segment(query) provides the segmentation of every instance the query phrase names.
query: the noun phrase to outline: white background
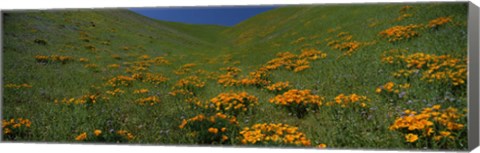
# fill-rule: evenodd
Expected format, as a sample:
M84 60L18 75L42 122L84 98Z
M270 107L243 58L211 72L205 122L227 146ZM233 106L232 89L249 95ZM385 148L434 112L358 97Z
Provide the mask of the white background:
M138 0L136 1L124 0L40 0L7 0L0 3L0 9L4 9L8 10L15 9L41 9L64 8L101 8L124 7L143 7L166 6L201 6L224 5L243 5L288 4L310 4L314 3L318 4L335 3L364 3L387 2L417 2L426 0L404 0L400 1L396 0L392 1L368 0L337 0L333 1L319 0L255 0L229 1L199 0L156 1L154 0ZM0 143L0 152L8 153L11 152L36 152L40 151L45 152L79 152L83 153L98 152L118 152L122 153L159 152L193 152L197 153L230 152L242 153L249 152L273 152L277 153L296 152L294 153L325 152L387 152L384 150L332 150L328 149L324 150L312 149L286 149L264 148L246 148L220 147L168 146L123 145L103 145L81 144L69 144L35 143ZM411 151L387 151L390 152L413 152ZM478 0L472 1L478 5ZM434 0L437 1L445 1L443 0ZM478 148L476 152L480 152Z

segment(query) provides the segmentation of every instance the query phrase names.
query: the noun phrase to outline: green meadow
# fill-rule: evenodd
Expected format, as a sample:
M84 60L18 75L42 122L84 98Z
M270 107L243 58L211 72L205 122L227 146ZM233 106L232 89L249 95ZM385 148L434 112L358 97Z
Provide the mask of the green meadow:
M354 149L408 149L467 150L467 71L467 21L468 3L414 3L410 4L377 4L284 6L259 14L232 27L209 25L194 25L154 20L124 9L3 11L2 85L3 93L2 110L2 141L27 142L150 144L157 145L202 145L256 147L284 147Z

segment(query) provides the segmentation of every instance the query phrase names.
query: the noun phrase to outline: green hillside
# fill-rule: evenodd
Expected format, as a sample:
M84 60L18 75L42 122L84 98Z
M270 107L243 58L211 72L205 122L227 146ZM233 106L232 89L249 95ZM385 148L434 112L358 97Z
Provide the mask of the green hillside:
M466 109L467 105L466 81L467 33L467 3L417 3L413 4L382 4L283 6L257 15L232 27L187 24L154 20L129 11L119 9L101 10L9 11L3 13L3 100L2 107L3 127L3 141L82 142L159 144L210 144L263 146L392 149L467 149ZM13 119L22 118L17 125Z

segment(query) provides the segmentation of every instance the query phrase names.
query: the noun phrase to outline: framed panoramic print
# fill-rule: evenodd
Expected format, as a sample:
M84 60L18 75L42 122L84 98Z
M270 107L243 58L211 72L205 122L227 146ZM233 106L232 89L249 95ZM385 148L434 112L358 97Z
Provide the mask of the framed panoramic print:
M1 142L36 142L80 144L155 145L272 148L416 150L468 151L478 146L478 78L478 42L479 24L478 7L468 2L428 2L424 3L387 3L329 4L161 7L29 10L2 10L2 69Z

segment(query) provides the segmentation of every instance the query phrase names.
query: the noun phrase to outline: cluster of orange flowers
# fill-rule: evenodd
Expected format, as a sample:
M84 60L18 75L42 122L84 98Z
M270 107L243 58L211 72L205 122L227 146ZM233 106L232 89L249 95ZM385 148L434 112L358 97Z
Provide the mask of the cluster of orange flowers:
M318 145L317 144L317 148L324 149L322 148L327 148L327 145L323 143L322 143Z
M290 65L289 66L293 67L289 69L293 69L294 72L299 72L304 70L310 68L310 64L308 60L304 59L299 59L301 60L296 60L295 62Z
M206 83L197 76L188 76L188 77L178 80L174 86L172 91L169 94L173 96L180 95L194 95L196 90L204 87Z
M209 105L207 103L209 102L205 103L203 102L197 97L188 97L190 98L186 98L185 100L187 103L194 104L192 105L196 108L209 108Z
M3 135L8 137L9 136L15 136L21 134L21 132L27 128L29 128L31 127L31 123L29 119L25 119L21 118L13 119L13 118L9 120L2 120L2 127Z
M158 56L154 58L147 61L147 62L152 63L156 65L166 64L170 64L170 61L169 61L162 56Z
M81 141L86 140L87 136L87 134L88 133L84 132L82 133L75 138L76 141Z
M268 124L264 123L262 124L256 124L251 127L245 127L240 133L240 139L241 143L246 144L256 144L279 145L283 145L306 146L310 146L311 144L310 140L306 136L306 135L298 130L298 127L291 126L287 124L281 124L283 123L276 124L272 123Z
M218 143L227 143L230 139L229 135L233 133L238 127L238 122L236 117L220 113L216 113L215 115L209 116L205 116L204 114L200 114L194 117L187 119L183 119L181 124L179 126L180 129L184 129L186 127L191 130L196 131L192 136L196 137L198 143L203 143L207 144Z
M121 139L124 139L129 141L134 139L135 137L133 134L125 130L118 130L110 134L114 134L112 135L108 135L101 131L103 130L96 129L91 133L83 132L75 137L75 140L78 141L105 141L106 137L112 137L113 140L119 142L117 141L122 141ZM119 138L117 137L120 137L120 140Z
M62 64L66 64L67 62L75 60L74 59L74 58L70 56L64 56L54 55L46 56L42 55L38 55L36 56L35 57L36 61L40 63L57 62L61 62Z
M310 67L309 62L310 61L326 58L327 54L315 49L312 48L308 49L303 49L300 54L301 55L296 55L292 53L288 52L278 53L276 56L278 57L266 62L268 63L261 68L267 71L271 70L275 70L283 66L284 67L288 70L291 70L295 72L299 72L304 70Z
M121 88L116 88L113 90L107 90L106 93L110 95L115 96L125 93L125 91L120 89Z
M408 53L407 52L407 50L404 50L392 49L388 51L384 51L382 55L381 56L381 61L385 63L392 64L401 64L401 61L397 59L402 59L406 56L404 54Z
M158 56L154 58L145 58L145 56L143 56L143 60L146 60L144 61L150 64L160 65L163 64L171 64L170 61L168 61L165 57L161 56ZM150 60L147 60L148 59Z
M402 40L410 39L411 38L419 35L418 32L415 31L415 29L419 28L423 25L419 25L409 24L411 25L403 26L395 26L380 32L379 34L383 37L388 39L389 42L396 42Z
M309 48L311 49L303 49L298 57L300 59L306 59L312 61L320 59L326 58L327 54L313 48Z
M22 88L32 88L32 86L28 84L24 83L22 84L7 84L3 87L8 88L13 88L17 89Z
M131 140L135 138L135 136L133 136L133 134L125 130L118 130L116 133L121 136L127 138L129 140Z
M302 118L303 117L307 114L309 110L315 110L319 108L322 105L325 98L317 95L312 94L310 90L302 90L292 89L280 95L278 95L273 98L270 99L269 102L274 104L279 105L287 109L290 113L294 113L298 118Z
M418 74L419 70L417 69L401 69L399 70L398 70L392 73L393 76L398 78L399 77L408 77L415 74Z
M194 95L194 92L183 89L176 89L172 90L170 93L169 91L169 95L173 96L182 95Z
M150 91L147 89L137 89L139 90L134 90L134 94L142 94L147 93Z
M262 86L268 84L269 84L268 78L267 80L268 75L267 71L263 70L259 70L252 72L250 72L248 76L244 76L240 79L236 79L237 76L240 71L241 70L235 67L230 67L222 70L227 70L227 73L222 75L218 76L217 81L218 83L223 85L226 86L231 86L246 85L244 86L253 85Z
M395 83L393 82L387 82L387 83L381 86L376 88L375 92L378 94L385 93L393 93L397 94L401 92L401 90L407 89L410 88L411 85L408 83L395 85Z
M270 103L274 103L278 105L282 105L287 106L292 104L307 105L314 105L321 106L323 101L324 101L324 97L321 97L317 95L312 94L310 90L304 90L292 89L280 95L278 95L271 99L270 98Z
M324 58L327 56L326 53L324 53L315 49L303 49L300 55L296 55L292 53L288 52L278 53L276 56L278 57L269 61L264 65L257 70L249 73L249 76L243 77L239 79L235 79L239 71L227 70L227 73L219 76L217 82L225 86L248 85L254 85L260 87L270 84L270 82L268 78L270 74L269 71L278 69L282 67L295 72L299 72L304 70L310 68L310 61L312 61Z
M119 130L114 133L118 134L120 136L127 138L129 140L133 140L135 137L133 134L125 130Z
M367 107L367 102L371 101L365 96L363 96L355 94L346 95L344 94L340 94L334 98L334 102L328 102L324 105L329 106L331 106L335 104L342 106L340 107L345 107L357 105L361 107Z
M132 74L131 77L132 78L135 80L142 80L143 78L143 73L141 72L136 72Z
M107 81L106 85L109 86L113 87L124 86L131 86L134 80L134 78L127 76L120 75L115 77L114 77Z
M169 80L168 78L160 74L150 73L146 73L142 74L141 73L137 73L132 75L132 77L135 79L143 81L142 82L155 84L156 85L163 83Z
M145 71L147 71L151 64L147 62L143 61L136 61L138 62L133 62L133 66L132 63L124 62L124 65L128 65L130 66L126 67L125 72L130 73L137 73Z
M225 114L221 113L215 113L217 114L207 117L203 114L200 114L194 117L187 119L182 120L182 122L179 126L180 129L183 129L188 123L195 122L207 121L212 123L216 123L216 120L221 119L225 119L229 121L229 123L234 124L238 124L238 122L235 116L229 116Z
M405 135L406 141L412 143L420 139L433 139L434 141L438 141L444 138L455 139L455 137L450 133L454 133L455 131L463 129L466 126L458 121L465 117L465 112L459 112L456 108L450 107L446 109L441 109L441 105L433 105L435 106L424 108L418 115L416 111L406 110L404 112L405 115L397 118L394 122L389 128L391 131L395 130L403 132Z
M193 63L190 63L182 65L179 69L178 69L173 72L177 75L180 75L185 74L191 71L192 68L196 66L197 65Z
M454 86L465 85L466 81L467 71L467 65L466 59L462 60L457 58L454 58L449 55L439 55L420 53L413 53L415 54L405 55L401 54L384 57L386 62L392 64L399 64L404 66L408 69L402 69L394 73L394 76L398 77L403 76L407 77L413 74L413 73L423 71L421 79L429 82L433 82L435 80L452 83Z
M252 85L260 87L261 86L267 85L270 83L269 78L268 80L269 75L268 71L260 70L255 70L257 71L250 72L248 77L243 77L243 78L237 81L237 85L242 85L247 86Z
M248 76L244 76L241 78L240 79L236 79L237 73L229 72L228 72L225 74L219 76L217 82L225 86L232 86L245 85L243 86L254 85L261 86L269 84L268 78L267 80L268 75L267 71L257 70L258 71L250 72Z
M349 55L349 56L361 46L361 43L357 41L354 41L350 40L354 37L352 35L346 32L339 32L341 33L337 34L337 39L333 40L330 40L327 44L327 46L329 46L333 48L341 51L345 51L343 55ZM328 38L327 40L329 40Z
M222 85L226 87L227 86L235 86L237 84L238 80L236 80L234 75L230 73L226 73L226 74L219 75L217 79L218 79L217 82Z
M287 66L288 67L291 69L293 61L297 58L297 55L294 54L289 52L281 52L283 53L278 53L276 54L277 58L271 59L273 60L268 61L264 67L267 70L275 70L283 66L285 66L288 70Z
M217 78L217 82L225 86L232 86L237 85L238 81L235 77L241 72L241 69L240 69L236 67L225 67L227 68L222 68L219 70L226 71L226 74L219 75Z
M215 97L210 100L210 101L213 105L211 107L216 109L216 111L220 111L224 113L230 112L234 113L230 115L235 115L241 112L245 112L246 111L250 108L256 106L254 105L258 105L258 98L245 92L233 93L235 92L232 92L228 93L222 93Z
M160 101L159 97L155 96L151 96L146 98L141 98L135 101L141 105L150 104L148 105L152 106L156 104L160 103Z
M361 43L356 41L349 41L351 42L346 42L339 44L335 45L334 48L339 50L346 51L345 53L344 51L344 55L350 55L356 50L360 47Z
M233 76L234 76L238 75L241 71L241 69L237 67L223 67L225 68L220 68L220 70L228 72L226 73L229 74Z
M56 99L54 101L55 104L61 103L69 105L72 104L78 105L83 104L94 104L99 100L99 96L97 95L90 95L86 94L88 95L84 95L79 98L69 98L71 99L64 98L64 99L60 101Z
M436 28L447 23L452 21L451 17L440 17L435 19L434 19L430 21L429 22L427 26L427 27L432 28Z
M288 80L287 82L278 82L270 85L266 87L267 90L275 92L282 92L282 91L290 89L292 87L289 84Z
M189 76L183 79L180 79L175 85L176 87L188 89L199 88L201 88L205 86L205 82L201 80L200 79L198 76Z
M124 62L124 65L130 65L130 66L125 69L126 72L129 73L136 73L140 72L147 71L149 67L153 64L157 65L166 64L170 64L170 62L163 57L161 56L156 57L152 59L147 55L142 55L140 61L136 61L132 63L127 62ZM119 55L118 58L120 58ZM134 64L132 65L130 64Z

